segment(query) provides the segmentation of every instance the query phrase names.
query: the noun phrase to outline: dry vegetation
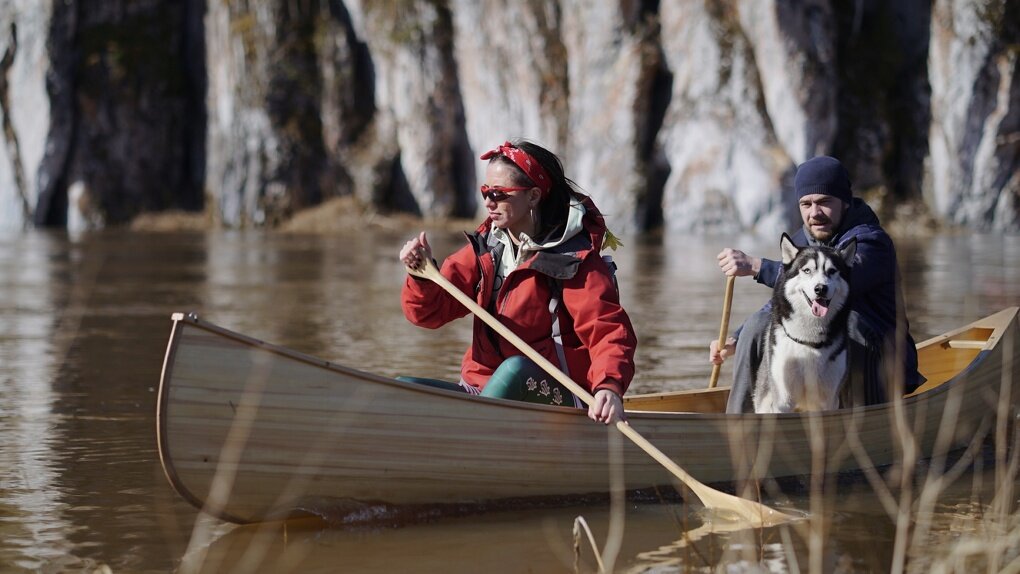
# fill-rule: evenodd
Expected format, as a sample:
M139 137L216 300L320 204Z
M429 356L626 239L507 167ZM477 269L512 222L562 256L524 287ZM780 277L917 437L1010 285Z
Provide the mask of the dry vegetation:
M342 233L370 229L399 231L414 228L422 223L422 218L407 213L385 213L360 201L351 195L328 200L317 206L301 210L272 230L287 233ZM155 213L144 213L135 218L130 225L130 230L152 232L199 231L216 229L221 225L210 212L200 212L167 211ZM456 230L473 229L479 221L458 219L428 221L429 227Z
M144 213L136 217L131 223L129 228L134 231L168 232L173 231L199 231L212 228L214 224L211 214L173 210L164 212L150 213Z
M405 213L386 213L351 196L344 196L330 199L317 206L300 210L273 229L288 233L340 233L367 229L400 230L413 228L424 222L421 217ZM883 190L873 190L860 194L879 216L885 228L895 236L928 236L938 231L945 231L921 202L891 204ZM188 212L173 210L164 212L142 213L130 223L130 230L152 232L197 231L216 229L220 224L211 212ZM478 224L478 220L465 219L427 221L429 227L453 230L471 230Z

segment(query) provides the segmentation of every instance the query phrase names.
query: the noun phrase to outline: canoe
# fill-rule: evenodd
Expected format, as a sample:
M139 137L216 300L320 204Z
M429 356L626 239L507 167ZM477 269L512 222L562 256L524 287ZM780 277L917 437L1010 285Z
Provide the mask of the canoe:
M168 482L183 498L207 514L241 524L311 513L339 517L412 509L536 503L602 495L610 490L609 444L619 445L626 490L637 491L674 487L670 473L634 445L609 439L616 429L591 422L581 410L478 397L404 382L339 365L233 332L190 314L175 313L163 368L157 407L158 451ZM630 425L702 483L717 484L885 467L901 459L904 441L912 441L922 459L972 446L990 437L1003 441L1017 407L1020 360L1017 307L1013 307L918 344L920 370L928 381L913 394L887 404L809 414L725 415L726 387L629 396L624 400Z

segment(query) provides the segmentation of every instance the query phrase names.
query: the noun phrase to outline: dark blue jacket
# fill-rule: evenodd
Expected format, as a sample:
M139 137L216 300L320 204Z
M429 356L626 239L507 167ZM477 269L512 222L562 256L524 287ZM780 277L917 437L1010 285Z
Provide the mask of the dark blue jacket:
M852 266L850 282L850 307L860 318L860 337L873 343L880 341L893 342L892 335L899 333L901 339L895 342L904 348L904 389L908 393L919 385L915 342L910 335L905 314L895 247L889 235L883 230L875 213L862 199L854 197L839 229L825 245L837 248L841 247L854 237L857 241L856 255ZM763 258L756 281L773 288L782 271L782 263ZM820 244L808 235L803 227L790 237L797 247ZM902 321L902 329L897 331L897 321ZM881 352L883 346L879 345L875 350Z

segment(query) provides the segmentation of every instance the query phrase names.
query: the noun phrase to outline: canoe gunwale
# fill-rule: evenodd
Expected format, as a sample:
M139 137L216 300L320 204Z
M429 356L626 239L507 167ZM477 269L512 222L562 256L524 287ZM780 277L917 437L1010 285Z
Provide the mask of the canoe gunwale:
M488 397L483 397L402 381L349 367L239 333L202 320L194 313L175 313L170 317L174 322L173 334L168 349L160 386L160 399L163 399L164 387L170 373L169 363L179 335L178 323L186 323L265 351L300 361L304 363L372 382L399 387L405 390L426 394L436 394L463 401L492 401L506 407L527 410L545 410L578 416L584 416L584 410L571 407L563 407ZM984 361L1001 341L1003 332L1012 323L1020 307L1011 307L954 330L928 339L916 345L919 350L929 345L943 344L956 335L996 319L1003 319L996 326L986 345L964 368L942 383L921 393L903 396L903 404L911 404L920 398L931 398L936 391L944 391L966 379L966 375ZM627 410L628 419L637 419L681 416L685 418L712 418L719 417L744 419L762 417L799 418L808 413L757 414L753 413L714 413L675 411ZM723 392L728 388L724 387L691 389L636 395L627 398L664 397L681 394L695 395L707 392ZM813 416L845 416L851 409L839 409L809 414ZM876 409L888 408L893 402L854 408L852 412L866 412ZM158 414L164 414L161 406Z
M310 365L372 382L398 387L404 390L426 394L441 395L448 398L465 401L485 400L497 402L506 407L530 410L548 410L560 413L582 415L586 412L577 408L533 403L490 397L482 397L464 392L442 389L395 379L346 366L248 336L202 320L193 313L175 313L170 317L176 323L187 323L227 338L235 340L258 349L302 362ZM160 383L167 380L165 374Z

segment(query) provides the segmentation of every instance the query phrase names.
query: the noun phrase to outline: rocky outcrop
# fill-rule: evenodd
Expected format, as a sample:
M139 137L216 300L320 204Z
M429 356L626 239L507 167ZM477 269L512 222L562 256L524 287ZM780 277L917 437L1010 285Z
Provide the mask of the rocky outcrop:
M564 152L569 159L567 167L580 186L590 192L613 228L623 231L634 230L661 219L661 189L663 173L656 166L655 140L666 102L659 100L668 89L668 74L659 41L659 26L650 3L618 1L597 4L580 0L564 1L563 32L568 58L569 102L568 144Z
M216 213L229 226L272 224L328 197L354 194L363 201L380 206L440 216L463 215L471 171L464 169L468 155L451 49L452 24L450 11L429 3L310 1L297 3L283 0L254 4L241 0L211 3L205 20L209 51L219 55L208 59L209 159L205 184L217 202Z
M194 0L170 3L153 0L115 0L78 5L74 43L75 67L73 134L66 172L62 174L71 188L80 190L72 198L87 223L126 221L140 212L201 205L202 147L199 143L202 132L200 90L185 64L203 56L195 46L193 19L201 16L200 6Z
M839 91L836 40L839 36L831 9L826 2L779 2L773 5L752 0L743 0L737 4L739 27L749 41L760 87L761 101L776 141L794 163L800 163L813 156L828 153L831 149L837 133Z
M31 222L81 228L125 221L142 211L172 208L200 209L203 147L196 135L203 133L202 106L196 97L201 88L192 81L199 76L186 70L185 62L201 62L204 57L194 44L194 19L201 16L200 4L194 0L170 3L153 0L144 2L123 0L91 5L86 9L74 2L16 2L7 4L2 20L3 55L0 86L5 138L0 150L0 203L3 207L0 222L9 228Z
M879 0L833 3L836 38L835 84L838 95L838 130L830 152L842 160L854 176L855 187L859 190L874 190L899 200L920 198L923 163L927 150L927 132L930 119L926 62L928 47L930 12L930 0L902 0L895 2Z
M742 27L738 6L691 2L662 5L662 35L667 64L673 75L672 98L659 136L665 159L671 171L665 187L662 201L666 226L683 229L719 229L732 231L757 227L780 227L779 221L765 222L771 213L783 214L782 177L795 161L774 134L763 93L757 61L748 36ZM791 140L800 141L809 122L788 118ZM794 101L782 100L801 117L806 112ZM760 23L767 30L769 23ZM782 53L777 58L786 61Z
M923 200L943 221L983 229L1020 229L1018 189L1017 3L1004 0L857 0L703 0L682 2L546 0L497 3L462 0L221 0L116 0L95 5L77 0L11 0L0 8L0 226L13 229L31 223L83 228L123 223L141 213L166 209L207 210L224 226L271 226L331 197L354 196L365 204L437 218L480 215L477 187L485 166L478 155L508 138L523 137L549 147L563 158L567 174L594 197L614 231L638 231L661 225L680 230L757 230L768 234L795 225L788 179L799 162L818 153L834 154L848 164L858 190L878 190L893 201Z
M930 136L931 151L925 193L927 202L941 218L960 225L993 230L1020 230L1020 79L1017 75L1017 61L1020 56L1020 5L1006 0L983 2L972 0L938 0L934 3L929 64L932 117Z
M454 55L454 19L448 3L440 0L388 1L361 0L351 3L353 11L360 11L366 40L376 57L376 84L377 104L381 114L391 119L400 156L400 169L418 209L424 215L434 217L471 214L476 198L472 153L467 141L464 106L460 93L457 64Z
M322 78L314 44L321 10L317 2L293 2L280 1L251 3L241 0L209 3L205 17L205 35L209 57L207 61L208 87L206 103L208 108L206 185L216 202L215 212L225 224L232 226L273 223L304 207L321 202L323 188L329 184L322 124Z
M477 179L483 176L485 165L477 156L509 139L525 138L560 152L567 147L569 111L568 59L561 32L563 28L563 15L560 3L555 0L528 0L513 3L481 2L474 0L452 0L454 31L453 55L456 61L460 95L464 108L466 134L471 156L469 190L473 200L477 195Z
M49 30L54 19L52 6L39 7L29 0L7 3L8 9L0 14L0 115L2 120L3 136L0 146L0 228L18 228L33 220L40 187L46 182L39 182L40 170L46 152L47 126L51 125L51 109L54 103L47 91L47 71L53 68L47 49Z

